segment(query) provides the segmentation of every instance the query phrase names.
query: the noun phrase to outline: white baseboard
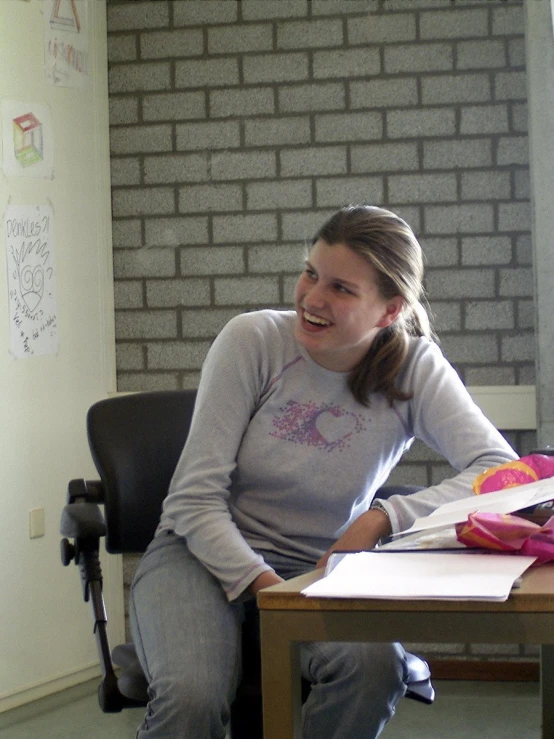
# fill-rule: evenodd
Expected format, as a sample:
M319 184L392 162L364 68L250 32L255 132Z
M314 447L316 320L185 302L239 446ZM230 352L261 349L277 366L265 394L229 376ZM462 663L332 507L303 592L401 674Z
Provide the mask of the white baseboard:
M0 714L54 694L79 684L100 676L101 672L100 666L97 662L73 672L22 688L11 694L0 697Z

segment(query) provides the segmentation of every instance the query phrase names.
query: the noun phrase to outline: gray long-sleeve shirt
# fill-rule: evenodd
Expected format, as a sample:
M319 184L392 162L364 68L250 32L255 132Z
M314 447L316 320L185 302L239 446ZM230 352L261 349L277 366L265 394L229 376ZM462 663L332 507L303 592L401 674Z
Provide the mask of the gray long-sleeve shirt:
M256 550L272 550L314 563L371 503L376 492L415 437L445 457L460 474L411 496L395 496L384 502L394 532L407 528L416 517L428 514L442 503L469 495L474 478L485 469L518 457L479 409L435 343L414 337L396 385L414 396L408 401L395 401L392 408L382 394L372 394L369 409L356 402L347 385L348 373L333 372L316 364L294 337L295 313L266 310L237 316L219 333L204 364L190 434L173 477L158 530L170 530L186 538L190 549L220 581L230 601L239 596L260 573L269 568Z

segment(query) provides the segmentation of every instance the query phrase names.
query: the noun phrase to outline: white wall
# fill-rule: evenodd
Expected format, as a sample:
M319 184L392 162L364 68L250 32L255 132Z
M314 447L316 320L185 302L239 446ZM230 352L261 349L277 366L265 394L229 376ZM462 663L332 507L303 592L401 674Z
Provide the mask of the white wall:
M0 712L98 673L90 612L82 600L77 567L62 568L59 553L59 523L68 480L73 477L95 477L85 435L85 413L90 404L115 389L115 380L107 93L105 0L87 0L90 25L89 48L91 77L88 89L49 86L44 79L43 0L0 0L0 99L19 100L49 105L54 133L55 176L53 180L0 175L0 210L2 224L8 204L51 205L55 214L55 245L59 354L16 359L8 354L9 336L6 255L3 225L0 238L0 473ZM122 600L120 582L120 563L113 556L107 572L107 593L113 619L113 638L122 638ZM45 537L29 539L29 509L45 508Z

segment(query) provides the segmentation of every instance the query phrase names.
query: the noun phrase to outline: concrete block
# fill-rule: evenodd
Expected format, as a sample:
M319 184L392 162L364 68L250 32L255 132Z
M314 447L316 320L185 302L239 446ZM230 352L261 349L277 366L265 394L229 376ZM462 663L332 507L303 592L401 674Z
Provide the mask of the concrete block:
M513 103L511 106L511 120L512 130L517 133L527 133L528 129L528 112L527 103Z
M246 184L247 210L266 210L286 208L290 209L301 208L309 208L313 206L312 191L312 182L308 179L298 180L276 180L272 182L258 182Z
M528 363L521 363L516 370L516 375L518 384L525 385L536 385L537 381L536 370L536 365L530 356ZM536 449L538 445L536 438L534 444L527 448Z
M116 5L113 3L107 3L107 25L108 33L119 31L140 30L147 28L157 28L169 26L169 11L168 4L164 2L154 3L147 1L136 1L132 3L125 3Z
M185 338L206 338L213 339L219 334L222 329L237 313L237 309L206 308L208 309L183 309L181 312L181 322Z
M110 94L109 103L109 116L110 126L121 124L135 123L139 121L138 108L138 98L128 97L117 97Z
M461 194L463 200L477 200L510 199L511 195L510 173L506 171L498 171L483 171L463 172L461 176Z
M288 117L280 117L253 119L248 119L244 121L245 145L250 146L281 145L306 143L310 141L311 134L310 127L310 120L308 116L292 116Z
M163 342L149 342L147 345L147 365L148 369L186 370L200 370L210 346L210 342L206 341L183 341L173 342L169 341Z
M461 243L462 264L467 266L488 265L498 265L509 264L512 259L512 245L510 237L504 236L491 235L489 236L476 236L474 237L466 236L462 238Z
M481 68L485 70L497 68L506 66L506 52L503 40L494 40L489 38L481 41L462 41L457 44L457 68L461 70L464 69L477 69Z
M127 126L113 127L110 130L110 145L111 155L116 155L134 154L167 151L172 149L171 128L169 124L157 125Z
M528 202L513 202L511 203L500 203L498 206L498 227L499 231L516 231L531 232L531 204Z
M160 373L148 372L118 372L117 385L118 391L123 392L143 392L150 391L179 389L180 386L177 372L171 373L166 372Z
M206 93L203 91L196 91L192 92L177 92L158 94L144 95L142 102L142 114L145 121L165 120L173 122L181 120L204 118L206 114Z
M402 172L408 170L415 170L419 168L418 146L416 142L406 143L389 144L385 143L351 146L351 172Z
M523 3L503 7L499 4L492 9L492 31L493 35L510 36L520 36L524 34L525 23L524 14L524 8Z
M294 298L294 292L298 279L298 274L288 277L284 277L283 280L281 300L282 300L283 304L290 308L293 306ZM308 247L306 244L305 249L306 256L308 252Z
M129 189L115 189L112 193L112 209L114 217L154 215L166 215L175 212L175 199L173 189L166 187L161 187L157 188Z
M501 336L501 361L510 362L534 362L536 350L535 336L533 331L521 332L516 336Z
M313 75L315 79L334 78L366 77L370 75L378 75L381 71L381 64L379 50L375 48L355 48L348 49L317 51L313 52Z
M174 252L169 250L151 249L140 248L127 250L119 249L114 252L114 275L115 279L123 279L153 277L167 277L175 275L175 257Z
M508 106L505 104L495 104L493 105L467 106L463 106L460 111L460 134L468 134L506 133L509 129L508 116Z
M480 332L474 335L446 334L440 335L442 348L450 362L454 364L486 364L497 363L500 358L496 339L494 334Z
M197 276L201 275L209 277L214 275L235 274L241 274L245 271L244 250L242 246L225 246L221 247L204 245L200 247L190 247L180 250L180 274L184 276Z
M272 25L268 23L258 24L234 24L226 26L208 26L208 54L232 54L259 51L271 51L273 47L273 34Z
M427 234L490 232L494 230L494 213L492 205L484 204L469 204L465 205L424 206L425 228Z
M529 165L529 159L528 140L527 136L516 136L512 137L503 137L498 141L497 150L497 165Z
M252 151L242 150L240 151L230 151L212 152L211 157L210 176L215 180L255 179L264 178L274 178L276 174L276 154L272 151Z
M457 197L457 188L456 175L452 173L439 174L424 174L392 175L388 177L388 195L391 203L422 203L455 201Z
M282 237L284 241L299 242L306 245L311 244L315 234L329 217L334 213L336 209L328 209L330 210L303 212L283 213L281 217L282 227Z
M325 143L351 141L356 142L381 139L383 131L382 113L374 112L347 113L325 114L315 115L315 141Z
M353 80L350 84L350 104L352 109L365 108L387 108L401 105L403 106L414 105L418 104L417 78L412 77L392 78L385 80L376 79L365 81Z
M217 58L195 59L175 62L175 87L180 88L210 87L219 86L229 86L239 84L238 60L230 56L229 58Z
M155 63L129 64L112 66L109 72L109 90L110 94L122 92L167 90L171 88L170 66L170 62L157 62Z
M150 218L145 220L145 242L147 247L176 247L191 244L204 244L208 242L208 217L188 217L180 216L172 218Z
M452 70L454 65L452 44L407 44L399 45L384 46L384 69L387 74L393 74L403 72L413 73L418 72L431 72Z
M483 37L488 36L488 11L484 8L456 8L447 10L424 13L420 14L420 36L421 40L440 39L454 39Z
M133 61L137 59L137 35L117 35L109 34L107 40L108 63L113 64L118 62Z
M210 115L214 117L224 117L267 114L271 114L275 112L274 92L272 88L266 87L261 88L252 88L236 89L214 90L209 93L209 105Z
M140 310L130 310L126 311L118 310L115 314L115 332L116 340L127 339L162 338L177 338L177 324L176 315L173 310L160 310L156 311Z
M186 29L182 30L176 29L172 29L167 31L148 31L140 34L140 39L141 59L165 58L172 59L183 57L199 56L203 54L204 48L203 31L200 29Z
M457 266L459 262L458 239L454 237L424 237L419 239L421 245L425 255L425 262L427 267Z
M176 124L176 145L178 150L219 149L235 148L240 146L240 125L238 121L206 121L199 123Z
M492 149L491 140L487 138L479 138L465 139L459 138L450 140L428 141L423 141L423 169L466 169L472 167L490 167L492 163Z
M144 307L143 286L142 281L136 280L117 280L114 285L114 300L116 310L121 309L134 309Z
M527 101L527 89L526 74L525 70L515 71L499 72L494 75L494 88L496 100L510 100Z
M207 154L170 154L158 156L148 156L144 158L144 180L146 184L193 182L200 182L208 180L208 161Z
M249 21L262 20L270 20L280 18L306 17L308 13L308 9L311 4L308 0L264 0L264 2L259 2L259 0L242 0L241 4L242 12L242 18Z
M499 283L499 294L503 297L532 297L534 292L534 285L533 272L531 268L519 267L514 268L504 268L500 270Z
M248 273L280 273L284 272L293 273L295 277L302 271L307 252L304 245L273 245L269 246L253 246L248 248Z
M333 82L331 83L314 83L280 87L277 91L278 95L278 112L284 113L335 110L344 109L346 105L345 88L343 83Z
M316 181L316 207L327 207L332 206L338 208L350 203L357 203L380 204L384 199L384 189L382 177L360 176L361 177L321 178Z
M427 290L430 301L452 299L495 298L495 270L483 268L479 269L472 268L456 269L441 268L441 269L429 268L426 274Z
M142 244L142 227L140 219L126 219L122 220L112 219L112 241L114 248L123 247L140 247Z
M526 57L525 38L516 38L508 40L508 65L510 68L525 67L526 63Z
M277 49L327 48L342 45L344 40L343 35L343 25L341 19L317 19L305 21L281 21L277 23Z
M191 213L215 211L236 211L242 209L242 189L240 185L211 185L196 185L179 187L179 202L178 206L179 212L186 213Z
M210 282L208 278L202 279L169 279L161 280L149 279L146 283L146 295L147 305L151 308L173 308L181 306L205 306L210 304L211 298ZM155 335L151 338L163 338ZM174 311L170 311L172 315L176 315Z
M495 367L467 367L465 370L465 379L468 386L507 385L516 385L514 369L510 367L493 366Z
M282 177L334 174L347 173L346 146L322 146L320 147L304 147L292 149L282 149L279 153Z
M416 40L416 15L412 13L397 14L391 15L386 13L380 14L368 13L363 17L347 18L347 27L348 43L352 45L359 44L382 44L403 42Z
M124 158L112 158L110 162L111 182L112 187L127 185L136 185L140 184L141 175L140 170L140 162L138 158L130 157Z
M378 0L310 0L312 16L318 16L337 15L339 16L351 14L367 14L375 12L378 6Z
M517 320L516 323L518 329L535 329L535 313L536 313L534 300L530 299L529 300L524 299L516 301Z
M145 361L143 348L140 344L132 343L120 343L116 347L116 366L118 371L127 370L141 370L145 368Z
M515 325L514 306L512 301L508 300L497 300L491 301L484 300L476 302L468 301L465 307L465 330L471 330L513 329Z
M275 303L279 300L279 287L277 277L252 277L214 278L215 305L265 305Z
M489 76L486 74L469 72L464 74L433 76L426 77L421 79L422 93L422 101L424 105L455 103L491 102L491 90Z
M309 64L308 53L286 53L245 55L243 59L243 68L244 80L246 84L265 82L270 83L275 82L298 81L309 79Z
M180 0L173 3L173 21L175 26L202 26L217 23L230 23L237 20L238 16L238 3L227 0L210 0L210 3L205 0Z
M523 234L516 237L516 261L518 265L532 265L533 261L533 251L531 234Z
M439 333L446 332L460 331L462 329L461 306L459 302L433 301L430 305L432 316L432 321L435 331Z
M437 108L390 110L386 113L386 130L389 138L414 138L447 136L456 134L456 120L454 108L441 107Z
M249 214L245 215L213 215L213 239L215 244L244 243L275 241L277 237L277 220L275 214Z

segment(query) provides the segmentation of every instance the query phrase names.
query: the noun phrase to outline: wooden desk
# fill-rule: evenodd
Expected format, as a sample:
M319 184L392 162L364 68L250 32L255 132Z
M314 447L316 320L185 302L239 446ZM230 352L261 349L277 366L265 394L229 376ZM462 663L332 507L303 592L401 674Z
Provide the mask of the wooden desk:
M306 641L367 641L370 634L374 641L390 641L444 643L454 642L536 644L541 646L542 738L554 739L554 563L529 570L524 576L521 588L514 591L506 602L403 601L399 600L307 598L299 593L302 589L322 576L322 569L258 592L258 603L261 613L262 674L264 739L301 739L299 645Z

